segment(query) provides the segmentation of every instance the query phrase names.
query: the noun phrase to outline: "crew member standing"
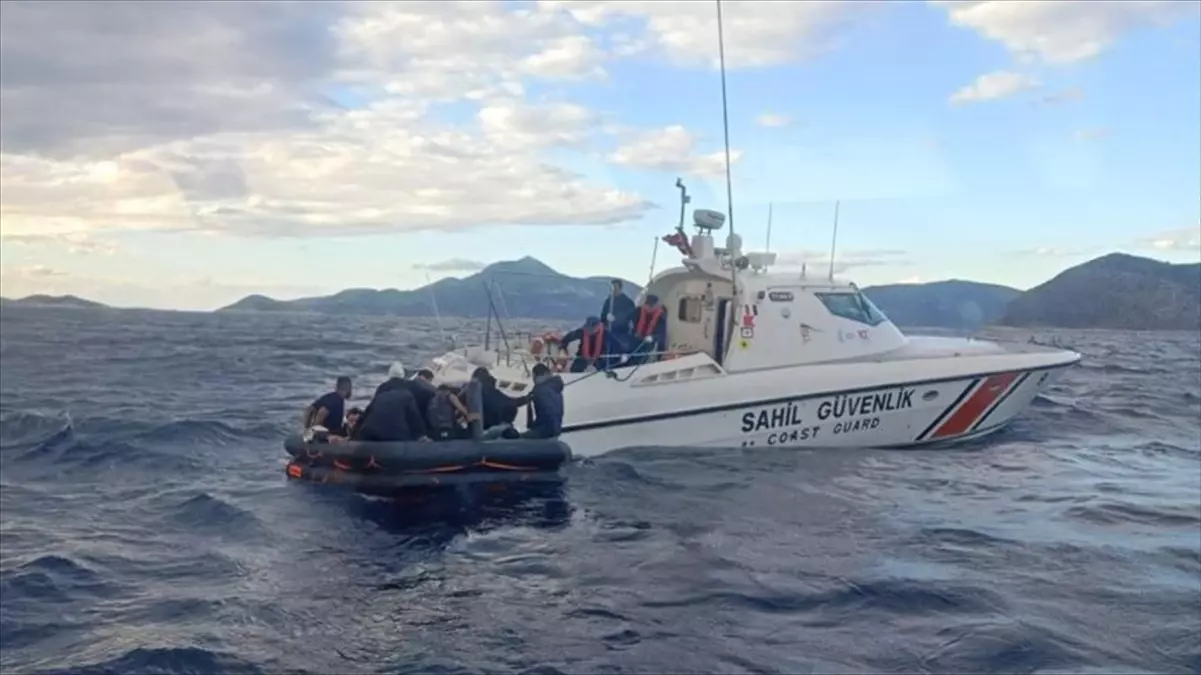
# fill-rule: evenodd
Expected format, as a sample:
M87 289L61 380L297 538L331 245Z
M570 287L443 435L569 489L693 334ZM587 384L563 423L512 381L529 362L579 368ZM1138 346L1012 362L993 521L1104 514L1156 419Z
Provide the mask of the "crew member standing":
M654 294L648 294L645 299L644 304L638 308L634 318L634 343L628 363L635 365L649 361L657 360L659 354L666 350L666 332L667 324L664 307L659 302L658 296Z
M619 348L624 349L629 336L631 320L635 311L635 302L623 292L623 282L619 279L612 279L611 284L611 292L603 304L600 317L605 326L606 331L611 337L620 343Z

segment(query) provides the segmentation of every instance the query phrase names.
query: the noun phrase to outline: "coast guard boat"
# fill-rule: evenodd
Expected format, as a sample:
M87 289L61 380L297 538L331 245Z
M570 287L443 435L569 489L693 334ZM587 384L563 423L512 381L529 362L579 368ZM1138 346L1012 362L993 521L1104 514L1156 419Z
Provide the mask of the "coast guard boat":
M1082 359L1078 352L1034 344L992 342L968 338L905 336L853 283L795 273L768 272L776 254L741 251L741 239L731 232L722 248L715 248L713 233L724 226L724 214L699 208L692 213L696 232L689 240L683 228L685 193L677 232L662 239L681 250L681 265L656 274L638 297L656 294L664 305L668 348L651 362L598 372L560 373L566 385L562 438L577 456L592 456L630 446L745 447L902 447L969 440L1000 430L1066 369ZM560 367L564 360L535 339L528 348L467 347L444 353L429 364L439 382L462 383L480 365L488 368L504 393L521 397L533 386L530 370L539 361ZM524 415L518 415L517 428L524 426Z

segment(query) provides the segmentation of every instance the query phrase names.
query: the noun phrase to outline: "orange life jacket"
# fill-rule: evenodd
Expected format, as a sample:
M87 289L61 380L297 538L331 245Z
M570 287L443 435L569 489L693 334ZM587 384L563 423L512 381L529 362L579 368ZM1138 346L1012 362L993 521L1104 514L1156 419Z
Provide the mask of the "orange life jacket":
M644 338L653 334L664 313L664 308L660 305L650 308L645 305L639 308L639 314L635 329L635 335L639 338Z
M579 355L586 359L594 359L600 356L603 350L604 334L604 323L599 323L591 330L584 328L580 344Z

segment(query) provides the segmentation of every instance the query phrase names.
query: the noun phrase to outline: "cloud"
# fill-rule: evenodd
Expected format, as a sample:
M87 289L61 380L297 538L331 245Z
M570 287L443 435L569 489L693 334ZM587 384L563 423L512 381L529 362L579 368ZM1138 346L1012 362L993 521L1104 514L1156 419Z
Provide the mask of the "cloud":
M94 238L84 233L71 233L59 235L25 234L10 235L0 230L0 243L33 248L58 248L65 249L68 253L77 254L111 255L117 252L117 246L110 242Z
M1180 228L1163 231L1136 241L1135 246L1139 248L1150 249L1160 251L1191 251L1195 252L1201 249L1201 225Z
M331 108L316 86L337 69L336 47L325 27L342 10L333 2L210 3L206 2L61 4L19 0L4 3L0 35L0 79L5 109L0 124L0 148L9 153L36 152L61 159L83 154L94 159L137 148L147 143L219 132L263 131L311 125L310 112Z
M426 264L418 264L414 265L415 269L437 272L474 272L483 269L486 265L482 262L472 260L457 258L453 258L443 261Z
M415 0L400 3L279 0L268 3L130 3L73 5L20 0L5 3L0 35L3 111L0 117L0 214L6 235L89 236L118 229L299 237L508 225L609 225L636 219L656 205L634 192L560 168L546 156L551 148L591 154L614 144L602 112L542 94L532 103L526 90L553 91L546 82L604 78L607 62L637 54L691 64L711 63L717 51L712 5L662 2L524 4ZM827 49L858 14L881 3L841 2L726 4L729 66L769 66L811 57ZM722 152L696 152L697 139L681 126L658 131L622 130L609 160L616 165L705 176L722 173ZM440 102L474 105L478 114L455 125L438 118Z
M268 236L310 236L506 225L607 225L637 218L655 205L637 194L576 175L549 162L543 152L555 147L585 152L606 133L596 112L567 101L526 99L525 82L601 77L606 55L571 13L561 8L511 7L503 3L413 2L396 3L131 3L79 9L60 3L5 3L2 38L4 111L0 119L0 180L5 186L0 212L6 235L78 236L111 230L182 230ZM455 126L437 118L433 104L458 101L479 107L474 119ZM707 172L712 157L675 154L649 163ZM333 100L361 100L348 109ZM674 141L692 138L681 128Z
M539 77L569 80L575 79L594 78L601 79L608 76L601 64L605 57L604 53L588 35L569 35L554 40L541 51L525 57L520 64L522 72Z
M844 252L835 252L833 271L837 275L856 268L887 266L907 266L913 263L903 258L908 253L902 250L882 249L878 250L870 249L859 250L851 249ZM778 253L775 266L785 268L800 268L804 266L809 273L824 274L830 270L830 253L810 250L795 250Z
M1093 58L1108 48L1122 36L1142 26L1153 24L1163 25L1183 17L1197 15L1198 3L1175 0L1108 0L1104 2L1068 0L931 0L931 4L945 8L952 24L974 30L985 38L999 42L1023 62L1041 61L1054 64L1065 64Z
M1032 249L1026 249L1015 251L1015 255L1026 257L1072 257L1087 254L1090 249L1051 247L1037 247Z
M767 67L810 59L833 48L855 18L885 5L871 0L828 0L800 2L724 2L722 6L727 68ZM544 0L538 4L544 8L564 11L580 22L591 27L616 26L628 30L621 41L627 52L640 53L648 51L664 55L673 63L686 66L705 65L716 67L719 60L715 3L672 0L624 0L620 2L602 2L594 0Z
M610 162L618 165L644 169L679 172L703 177L721 175L725 169L725 155L723 150L701 155L694 154L694 147L698 139L679 124L657 130L639 133L627 143L620 146L607 157ZM730 160L733 165L742 157L742 150L731 149Z
M1110 129L1102 127L1095 127L1086 129L1078 130L1073 133L1073 138L1077 141L1093 141L1102 139L1110 135Z
M761 114L757 117L756 122L759 126L767 128L778 128L787 126L791 124L793 120L789 117L784 115L769 112Z
M1082 89L1078 88L1068 88L1061 91L1048 93L1039 98L1039 103L1046 105L1056 105L1069 103L1078 101L1083 99L1084 93Z
M44 265L37 264L19 267L13 270L11 274L18 278L34 280L35 279L44 279L52 277L61 277L66 276L66 273L56 269L48 267Z
M951 104L958 105L1002 99L1013 95L1019 92L1039 86L1038 80L1024 74L1008 71L997 71L978 76L973 83L962 88L951 95L949 100Z

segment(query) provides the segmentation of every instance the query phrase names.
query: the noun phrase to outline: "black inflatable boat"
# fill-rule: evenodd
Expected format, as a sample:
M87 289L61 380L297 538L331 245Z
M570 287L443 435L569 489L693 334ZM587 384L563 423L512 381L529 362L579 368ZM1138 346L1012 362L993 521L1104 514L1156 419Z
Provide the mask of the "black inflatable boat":
M497 439L493 440L459 440L435 442L374 442L352 441L332 443L324 440L307 440L297 432L285 439L284 446L292 458L285 469L289 478L311 482L339 484L370 494L385 494L411 488L518 482L525 483L558 482L562 480L560 469L571 460L570 447L558 440Z

